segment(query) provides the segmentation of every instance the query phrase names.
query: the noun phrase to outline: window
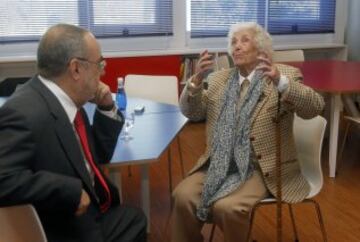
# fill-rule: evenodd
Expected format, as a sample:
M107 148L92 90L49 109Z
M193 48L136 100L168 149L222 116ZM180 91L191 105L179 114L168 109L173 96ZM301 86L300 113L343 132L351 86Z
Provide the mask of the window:
M237 22L246 21L253 21L263 25L265 24L265 0L229 0L225 1L221 0L191 0L191 15L190 19L191 33L191 37L213 37L224 36L227 34L229 25Z
M268 27L271 34L290 34L313 33L325 33L334 32L335 12L335 0L270 0L269 11L269 18Z
M90 9L91 14L90 23L90 28L95 35L100 36L108 36L112 37L117 36L121 36L125 37L132 36L151 36L172 35L172 0L120 0L122 1L114 0L93 0Z
M194 0L0 0L0 61L15 60L33 60L36 56L37 41L48 27L60 22L78 25L91 30L98 38L105 56L123 56L183 53L196 53L204 48L220 51L225 51L227 44L226 36L230 24L241 21L255 21L266 27L273 36L274 48L312 48L317 46L336 45L343 44L346 24L348 5L339 0ZM334 30L335 6L336 8L336 29Z
M59 22L65 22L77 25L79 24L78 13L78 1L76 0L53 1L37 0L22 0L24 1L16 0L1 0L0 11L0 41L12 41L31 40L35 40L50 26Z
M84 27L90 30L98 37L108 37L151 36L172 35L172 0L70 0L1 0L0 13L0 42L27 41L38 40L48 27L57 23L68 23Z
M272 34L291 34L314 33L325 33L334 32L335 12L335 0L231 0L227 1L217 0L190 0L191 7L190 28L191 38L204 37L222 37L227 34L229 25L237 22L248 21L253 21L267 27L268 31Z

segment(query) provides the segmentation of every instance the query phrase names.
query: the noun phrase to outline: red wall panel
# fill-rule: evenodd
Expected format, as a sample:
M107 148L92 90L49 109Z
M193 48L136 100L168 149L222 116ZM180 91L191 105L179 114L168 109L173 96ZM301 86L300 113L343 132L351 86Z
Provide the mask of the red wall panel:
M105 70L105 75L100 79L108 84L113 92L115 92L117 88L117 84L116 83L117 77L124 77L128 74L160 75L176 75L179 79L181 60L181 56L177 55L171 55L167 56L156 56L136 57L106 58L107 64Z

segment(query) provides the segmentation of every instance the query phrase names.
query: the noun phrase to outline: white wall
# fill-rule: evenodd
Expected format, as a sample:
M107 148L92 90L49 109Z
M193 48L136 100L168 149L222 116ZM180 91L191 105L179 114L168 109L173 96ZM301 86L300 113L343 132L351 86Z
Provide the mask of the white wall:
M360 59L360 5L360 1L358 0L349 0L348 9L348 20L346 28L346 39L345 41L348 46L348 56L349 60L355 60L359 61Z

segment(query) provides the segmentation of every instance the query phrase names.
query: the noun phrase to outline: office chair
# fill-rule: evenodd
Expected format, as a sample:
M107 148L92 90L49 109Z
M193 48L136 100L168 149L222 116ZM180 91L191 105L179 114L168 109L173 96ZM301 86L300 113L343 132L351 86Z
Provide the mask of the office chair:
M177 77L173 76L165 76L143 75L127 75L125 78L125 89L128 96L144 98L152 100L159 102L170 104L178 106L178 82ZM177 146L179 154L182 177L184 177L185 173L182 154L181 149L181 143L178 135L176 136ZM169 146L168 153L168 159L169 179L170 201L171 201L172 184L171 161L171 150Z
M26 204L27 205L22 205L6 207L0 207L0 242L46 242L47 240L42 226L36 211L32 205Z
M0 82L0 96L3 97L7 97L9 96L16 90L17 86L23 84L31 78L27 77L10 77L12 78L7 78L4 80Z
M289 62L300 61L304 61L304 55L303 50L297 49L299 50L280 50L274 51L273 56L273 61L276 62Z
M317 214L323 239L324 242L328 241L319 204L315 200L311 199L316 196L322 188L323 184L323 176L321 166L321 152L326 125L326 121L323 117L319 116L312 119L306 120L299 117L295 116L293 127L295 142L299 161L301 166L301 170L304 176L310 185L310 192L306 199L305 199L300 203L313 203ZM250 224L247 237L249 242L251 239L251 234L253 226L255 214L259 207L263 206L276 204L276 198L266 198L256 203L250 213ZM283 202L283 204L287 204L289 209L291 219L295 238L294 241L299 241L295 223L294 214L292 208L292 204ZM211 232L210 239L209 241L211 242L214 234L215 226L213 226Z
M360 126L360 111L358 107L356 106L354 101L351 95L342 95L342 99L344 107L346 111L347 115L344 116L344 121L346 122L346 126L339 154L339 156L338 160L340 160L344 149L348 133L350 129L353 125L357 125Z
M230 68L231 64L229 60L229 56L226 54L219 54L221 55L216 55L215 66L216 64L216 70L221 70Z

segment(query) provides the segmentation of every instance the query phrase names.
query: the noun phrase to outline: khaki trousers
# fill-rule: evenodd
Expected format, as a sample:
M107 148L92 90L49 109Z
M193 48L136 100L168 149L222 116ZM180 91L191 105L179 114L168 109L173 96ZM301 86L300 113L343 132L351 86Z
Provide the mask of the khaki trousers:
M211 209L211 214L213 222L224 232L224 242L245 242L249 225L249 212L255 203L269 195L264 183L260 172L256 169L253 175L245 183L232 193L214 203ZM184 179L175 189L173 193L174 205L172 214L171 237L171 242L202 242L204 239L201 233L202 228L204 223L196 218L196 208L200 201L205 175L204 171L198 171Z

